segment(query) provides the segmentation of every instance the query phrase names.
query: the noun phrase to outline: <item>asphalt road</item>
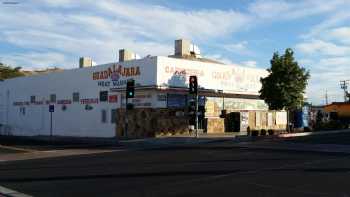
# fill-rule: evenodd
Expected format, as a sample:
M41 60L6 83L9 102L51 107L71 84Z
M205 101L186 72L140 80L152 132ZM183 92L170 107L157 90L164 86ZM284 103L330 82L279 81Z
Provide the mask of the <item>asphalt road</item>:
M222 142L218 143L133 151L116 152L93 155L89 155L14 162L0 163L0 185L23 193L35 196L127 196L237 196L262 196L266 197L277 196L337 196L341 197L350 196L350 190L348 181L350 177L350 155L342 154L328 154L308 152L275 151L241 148L235 148L231 146L232 142Z
M17 153L23 152L24 151L15 150L2 147L0 147L0 155L4 154Z
M347 132L345 133L328 134L320 135L307 136L301 137L293 138L289 140L288 141L292 142L316 144L333 144L350 145L350 132Z

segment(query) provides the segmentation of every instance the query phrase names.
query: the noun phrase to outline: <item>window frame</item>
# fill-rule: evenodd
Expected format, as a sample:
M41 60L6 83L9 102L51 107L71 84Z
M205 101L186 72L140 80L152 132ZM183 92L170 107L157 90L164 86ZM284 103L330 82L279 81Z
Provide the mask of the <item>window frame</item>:
M50 99L49 99L51 103L55 103L57 100L57 95L55 94L50 94ZM54 98L54 99L53 100L53 98Z
M73 92L72 95L72 101L75 102L79 102L80 100L80 93L78 92Z
M111 115L110 120L112 121L109 121L113 124L114 124L118 121L116 121L117 115L117 109L111 109Z
M99 94L99 101L102 102L108 102L108 95L109 95L108 91L100 91Z
M107 110L106 109L102 109L101 112L101 123L107 123Z

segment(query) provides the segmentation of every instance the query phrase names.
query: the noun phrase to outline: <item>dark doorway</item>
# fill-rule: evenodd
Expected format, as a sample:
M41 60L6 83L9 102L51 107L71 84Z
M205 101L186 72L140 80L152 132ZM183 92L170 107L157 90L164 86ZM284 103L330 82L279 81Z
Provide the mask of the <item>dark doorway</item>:
M240 132L240 113L238 112L230 112L232 113L228 113L225 119L225 132Z

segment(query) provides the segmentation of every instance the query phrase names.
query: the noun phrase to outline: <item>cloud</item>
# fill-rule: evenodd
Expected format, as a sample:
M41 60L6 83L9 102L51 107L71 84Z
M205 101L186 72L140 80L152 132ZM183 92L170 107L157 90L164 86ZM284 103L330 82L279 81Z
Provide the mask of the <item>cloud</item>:
M343 0L335 0L331 1L325 0L316 0L294 1L286 1L280 0L282 1L268 0L259 0L249 5L248 9L251 13L262 19L279 20L290 20L309 16L322 14L326 13L330 13L335 10L337 10L348 3L347 1Z
M225 64L232 65L239 65L235 63L230 59L225 57L222 56L224 55L218 54L204 54L204 57L215 60L221 62Z
M231 10L204 10L206 9L182 11L159 6L149 5L142 3L126 3L122 1L73 1L63 0L55 1L41 0L36 2L24 3L19 7L0 7L0 42L5 42L26 51L54 53L59 53L69 57L92 56L97 62L102 63L116 60L116 54L119 48L127 48L136 52L143 56L150 54L161 55L170 55L173 51L173 40L177 38L187 38L205 43L217 38L221 38L241 29L249 22L250 17L241 13ZM33 64L28 60L28 65ZM1 54L4 58L7 54ZM23 60L23 66L27 65Z
M340 28L335 28L329 31L328 37L331 39L338 41L345 44L350 44L350 27L338 27Z
M149 35L153 38L161 36L162 37L172 38L177 37L183 37L196 40L204 40L215 37L227 35L240 29L250 20L249 16L240 13L232 10L222 11L224 10L200 10L184 11L174 10L160 6L151 6L139 3L140 4L128 4L115 1L99 1L97 7L113 17L122 18L126 22L140 27L148 32L153 32Z
M301 36L301 37L305 39L309 39L315 37L320 36L332 28L337 27L343 24L343 23L347 23L350 19L350 12L347 10L350 10L350 5L348 2L342 6L328 17L320 23L316 25L311 27L309 32Z
M246 41L241 41L241 42L229 44L225 44L224 43L223 48L226 50L233 53L241 55L248 55L253 53L248 49L248 42Z
M253 67L253 68L257 67L257 62L253 60L248 60L250 61L245 61L241 62L242 65L248 67Z
M22 69L27 70L34 70L49 67L58 67L65 68L70 67L75 63L69 59L64 55L60 53L47 52L47 53L30 52L28 53L12 53L8 54L2 57L5 59L4 63L15 66L21 66L24 64L27 66ZM78 67L77 65L76 68Z
M327 89L329 96L329 102L343 101L343 94L341 88L340 90L339 81L349 79L350 73L349 67L350 67L350 57L322 57L322 55L319 59L315 58L314 60L309 59L307 60L310 71L311 77L306 91L309 98L312 101L316 104L325 104L325 93Z
M341 56L345 55L350 54L350 47L347 46L337 45L333 43L324 41L322 40L318 40L314 39L316 40L307 41L296 45L296 49L303 53L307 54L308 55L316 54L317 53L322 55Z

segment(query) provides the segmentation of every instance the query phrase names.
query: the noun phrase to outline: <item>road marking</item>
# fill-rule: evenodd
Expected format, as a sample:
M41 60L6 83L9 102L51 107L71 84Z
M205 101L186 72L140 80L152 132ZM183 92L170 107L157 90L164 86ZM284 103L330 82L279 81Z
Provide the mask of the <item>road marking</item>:
M84 155L100 154L107 153L118 152L131 151L127 149L75 149L62 149L64 150L59 150L39 151L23 153L15 153L7 154L2 157L1 155L0 158L0 163L4 162L13 161L19 161L35 159L53 158L60 157Z
M32 197L32 196L22 193L19 192L14 190L9 189L5 187L0 186L0 195L3 195L11 197Z
M12 150L18 151L29 152L36 152L37 150L26 148L20 148L11 146L7 146L3 145L0 144L0 148Z
M184 181L173 182L172 185L175 185L192 184L207 181L219 180L223 178L226 178L231 176L249 174L255 174L260 173L265 171L283 169L291 167L295 167L308 165L313 164L318 164L326 162L330 162L342 159L346 159L349 157L344 157L340 158L324 159L323 159L293 164L287 164L279 167L271 168L265 168L254 170L249 170L240 172L240 171L223 174L217 175L212 175L204 177L198 178L189 179ZM243 182L243 178L242 178L237 181Z
M292 192L306 194L310 195L327 196L331 194L329 193L323 193L311 191L305 190L301 190L287 187L283 187L271 185L258 183L252 182L246 182L246 184L256 186L262 188L273 190L282 191L290 191Z

